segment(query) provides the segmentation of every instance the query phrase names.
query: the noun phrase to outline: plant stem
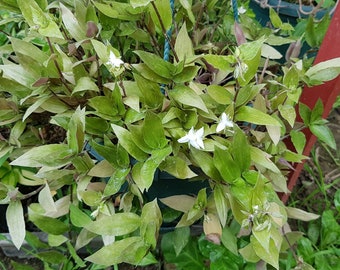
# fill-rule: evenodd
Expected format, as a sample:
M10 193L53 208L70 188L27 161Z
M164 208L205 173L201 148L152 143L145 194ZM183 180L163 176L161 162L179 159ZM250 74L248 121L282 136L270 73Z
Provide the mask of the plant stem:
M69 86L68 86L65 78L56 59L53 59L53 61L56 67L61 81L65 87L67 91L67 94L70 95L71 95L72 91ZM53 54L55 53L49 37L47 37L47 39L51 53Z
M23 195L20 199L20 200L24 200L29 198L35 195L41 191L46 185L45 184L41 186L35 190L27 194Z
M174 56L174 57L177 63L178 61L179 63L179 59L177 53L176 53L173 45L171 41L171 39L167 34L167 30L166 30L161 17L159 12L154 2L155 1L151 1L151 3L154 9L161 26L163 34L166 40L168 41Z

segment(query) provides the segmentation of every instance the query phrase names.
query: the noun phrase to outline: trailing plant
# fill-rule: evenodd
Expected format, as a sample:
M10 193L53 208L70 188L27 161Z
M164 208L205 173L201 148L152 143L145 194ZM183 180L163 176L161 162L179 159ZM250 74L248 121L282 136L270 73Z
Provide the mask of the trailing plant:
M136 265L156 263L155 252L163 220L175 222L178 228L202 223L205 238L218 244L223 240L223 233L229 230L231 222L238 225L239 232L232 231L233 239L242 238L242 245L234 244L232 252L241 262L264 263L279 269L279 255L287 250L285 238L295 239L301 234L284 230L288 218L314 219L319 216L283 205L276 192L287 192L286 178L292 164L305 159L302 153L306 139L300 129L307 127L332 147L320 113L320 105L311 110L300 104L305 123L296 123L296 108L303 85L315 85L334 78L340 73L339 59L330 60L314 66L295 58L294 50L287 54L287 65L281 66L275 61L283 56L271 46L291 42L291 38L280 36L279 28L287 26L277 19L276 29L262 29L254 22L260 36L248 36L241 26L250 19L245 15L235 25L229 1L177 1L173 8L168 0L146 1L50 1L18 0L14 5L27 29L25 38L10 37L8 44L2 46L0 117L1 128L0 157L1 172L0 203L8 205L6 215L8 228L14 245L19 249L27 236L25 223L32 222L37 230L47 233L49 246L44 249L53 259L62 257L64 252L70 254L71 267L64 259L57 263L66 269L116 265L123 262ZM178 191L170 196L163 195L163 183L154 178L162 172L189 183L192 188L185 192ZM88 250L89 254L83 261L76 252L89 246L100 237L100 249ZM165 54L170 53L170 62L162 59L164 43L168 43ZM285 139L290 137L295 149L287 148ZM197 182L206 185L193 195ZM156 189L155 199L148 197L151 188ZM46 261L46 265L53 268L56 261ZM168 36L170 27L174 35ZM208 245L205 239L201 245Z

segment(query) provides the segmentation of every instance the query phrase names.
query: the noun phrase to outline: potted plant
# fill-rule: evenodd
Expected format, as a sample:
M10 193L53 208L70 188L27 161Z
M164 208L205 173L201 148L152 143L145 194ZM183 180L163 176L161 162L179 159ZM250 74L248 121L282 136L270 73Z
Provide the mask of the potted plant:
M53 1L17 0L17 8L27 29L24 39L11 37L2 48L0 121L2 125L0 156L1 165L0 202L7 205L6 218L13 244L19 249L25 239L37 249L35 256L42 259L50 268L54 264L76 267L104 267L124 262L135 265L144 265L157 262L154 251L163 221L176 220L176 227L187 227L197 223L202 225L205 237L216 244L220 244L222 235L233 224L238 231L238 237L233 237L233 249L246 263L267 263L278 270L279 255L285 252L300 234L285 230L288 218L313 219L318 217L300 210L286 207L279 199L277 192L288 192L285 179L291 164L306 158L302 153L305 141L296 118L295 107L298 103L302 85L320 84L339 75L339 59L327 61L312 67L305 61L293 59L282 68L275 60L283 56L270 46L282 38L276 30L263 29L260 37L246 42L242 31L236 23L236 38L224 34L232 32L234 24L231 13L226 16L223 4L196 1L192 4L180 1L173 7L168 0L107 2L103 1ZM183 193L179 190L171 196L164 195L162 182L155 188L155 175L165 172L194 188ZM327 129L321 117L322 103L311 111L299 105L307 126L315 126L314 131L324 134ZM48 235L48 243L42 243L25 231L27 221ZM83 260L77 254L98 238L100 245ZM167 41L170 47L170 62L163 59L163 45ZM296 151L288 150L285 140L290 136ZM156 199L147 200L148 191L153 188ZM196 194L197 181L205 184ZM222 19L229 27L220 27Z

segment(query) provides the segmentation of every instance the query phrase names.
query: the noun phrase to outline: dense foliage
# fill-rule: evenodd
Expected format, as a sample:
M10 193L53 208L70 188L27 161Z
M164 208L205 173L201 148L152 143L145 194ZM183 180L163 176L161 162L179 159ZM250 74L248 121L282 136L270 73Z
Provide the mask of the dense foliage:
M21 36L12 36L10 32L1 48L0 113L1 132L0 151L0 204L8 204L6 217L13 244L19 249L25 238L43 250L36 253L47 265L60 264L66 269L85 267L91 262L94 269L124 262L136 265L146 265L157 261L154 253L163 221L173 222L180 228L202 223L205 236L199 242L206 250L218 244L221 253L233 254L237 268L247 264L251 266L261 261L279 269L279 254L284 254L302 234L286 230L288 217L310 220L318 217L298 209L286 207L280 200L276 192L287 192L286 179L292 163L302 161L305 138L300 128L307 127L333 148L335 144L322 116L321 102L312 110L302 104L298 105L304 123L296 123L296 108L303 85L316 85L336 77L340 71L339 58L310 67L310 61L295 59L302 40L294 40L292 26L282 22L274 11L270 10L274 28L263 28L246 14L240 17L241 23L235 23L229 1L175 1L174 15L169 0L93 1L71 1L19 0L0 2L10 12ZM178 190L170 196L164 195L162 181L155 178L163 173L189 183L189 191ZM48 243L41 243L25 230L26 222L23 202L28 203L27 216L37 229L48 234ZM83 261L76 252L97 242L101 238L99 251L88 249L90 255ZM285 65L277 64L283 55L272 46L291 44ZM172 256L179 256L186 245L163 242L165 250L174 249ZM163 43L170 42L170 62L163 59ZM294 149L286 147L286 138L291 138ZM188 234L188 228L173 232L177 235ZM197 183L203 185L195 195ZM148 192L153 188L157 192L151 196ZM166 35L171 27L173 36ZM66 251L71 257L63 257Z

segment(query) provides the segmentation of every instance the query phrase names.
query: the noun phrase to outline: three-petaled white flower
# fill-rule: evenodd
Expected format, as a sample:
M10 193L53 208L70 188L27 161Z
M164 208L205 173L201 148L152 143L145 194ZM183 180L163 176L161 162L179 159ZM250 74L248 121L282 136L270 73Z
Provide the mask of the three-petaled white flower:
M193 127L192 127L186 135L178 140L179 143L184 143L188 142L189 144L190 145L197 149L204 149L203 137L204 133L204 127L201 127L199 130L195 131Z
M247 10L245 10L247 9L242 6L238 8L238 12L239 14L243 14L246 13Z
M110 65L115 68L119 68L120 66L121 65L125 63L119 58L117 57L116 56L112 51L110 51L109 60L105 63L108 65Z
M233 126L233 122L227 114L223 112L221 116L221 118L217 126L216 131L217 132L219 132L223 130L227 127L228 127L232 128Z

